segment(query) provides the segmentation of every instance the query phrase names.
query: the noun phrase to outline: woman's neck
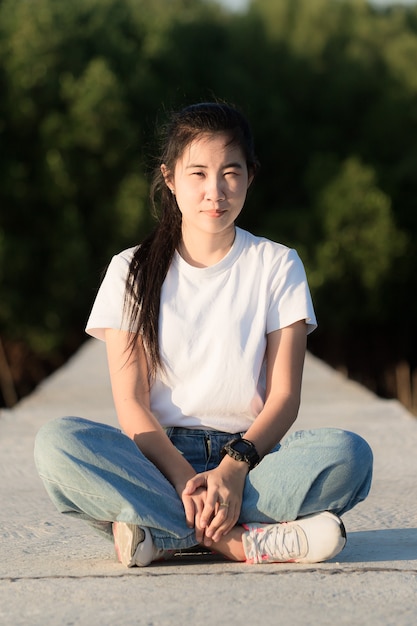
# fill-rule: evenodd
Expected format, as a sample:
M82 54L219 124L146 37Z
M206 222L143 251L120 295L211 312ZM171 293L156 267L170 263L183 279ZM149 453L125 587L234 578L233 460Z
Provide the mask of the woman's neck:
M217 235L207 235L205 234L201 236L191 235L183 230L182 237L178 248L178 252L187 263L193 266L202 268L214 265L222 260L229 252L235 240L235 229L233 226L233 230Z

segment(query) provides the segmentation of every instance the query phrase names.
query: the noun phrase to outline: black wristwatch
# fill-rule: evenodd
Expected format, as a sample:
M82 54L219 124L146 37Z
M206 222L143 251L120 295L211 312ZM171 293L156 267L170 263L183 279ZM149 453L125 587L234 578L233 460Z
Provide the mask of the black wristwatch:
M223 458L226 454L238 461L243 461L247 463L249 467L249 471L258 465L260 461L260 458L253 443L241 437L238 437L228 442L221 450L221 457Z

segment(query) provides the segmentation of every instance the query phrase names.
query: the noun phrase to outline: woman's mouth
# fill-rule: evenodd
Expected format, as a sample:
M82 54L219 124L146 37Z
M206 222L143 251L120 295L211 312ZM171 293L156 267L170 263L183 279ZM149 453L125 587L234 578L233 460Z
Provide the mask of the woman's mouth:
M209 217L214 218L218 218L225 214L226 212L226 210L218 209L211 209L213 210L208 210L204 211L204 214Z

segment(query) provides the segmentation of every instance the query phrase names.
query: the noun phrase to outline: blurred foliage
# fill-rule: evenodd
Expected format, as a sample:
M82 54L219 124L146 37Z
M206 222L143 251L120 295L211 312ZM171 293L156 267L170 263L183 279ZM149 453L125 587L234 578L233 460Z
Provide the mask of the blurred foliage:
M251 192L240 225L297 248L306 265L321 326L310 342L315 353L384 394L396 393L388 371L404 360L415 369L417 300L411 296L416 287L417 183L417 6L376 9L363 0L253 0L246 13L232 13L210 0L0 0L0 334L17 381L28 355L56 365L83 341L83 327L103 269L112 254L138 241L149 230L148 176L156 151L154 131L172 108L215 97L240 105L253 124L262 170Z
M406 236L395 226L389 197L376 184L373 169L364 166L353 157L342 163L336 177L329 182L317 199L318 213L323 234L315 247L315 258L310 278L311 286L320 301L327 302L326 308L323 312L325 323L329 328L349 328L352 320L365 322L377 318L381 304L384 300L384 287L387 276L398 259L404 254L406 247ZM337 317L333 314L337 310Z

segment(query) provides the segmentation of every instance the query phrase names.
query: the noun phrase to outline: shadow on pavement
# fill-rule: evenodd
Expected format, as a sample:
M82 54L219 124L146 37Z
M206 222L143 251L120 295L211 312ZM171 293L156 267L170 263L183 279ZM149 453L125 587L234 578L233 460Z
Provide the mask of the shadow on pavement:
M360 531L348 533L348 541L346 547L337 559L339 563L402 561L408 561L417 560L417 528L393 528L391 529L384 529L364 531Z

